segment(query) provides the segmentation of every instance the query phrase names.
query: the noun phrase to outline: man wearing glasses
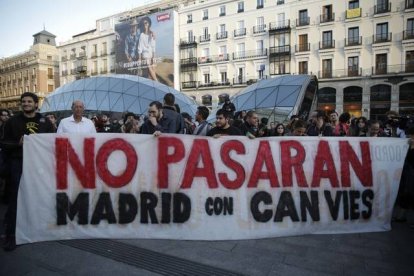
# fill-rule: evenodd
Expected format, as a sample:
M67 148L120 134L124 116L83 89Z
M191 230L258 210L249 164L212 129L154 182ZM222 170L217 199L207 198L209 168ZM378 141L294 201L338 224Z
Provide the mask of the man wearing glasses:
M142 126L141 134L152 134L155 136L159 136L163 133L176 133L177 126L176 121L169 117L163 113L163 108L162 104L158 101L154 101L150 103L148 111L148 117Z
M236 135L242 135L240 129L230 125L230 118L232 114L222 109L221 109L217 111L216 116L216 126L210 130L207 134L207 136L211 136L215 138L217 138L221 136Z

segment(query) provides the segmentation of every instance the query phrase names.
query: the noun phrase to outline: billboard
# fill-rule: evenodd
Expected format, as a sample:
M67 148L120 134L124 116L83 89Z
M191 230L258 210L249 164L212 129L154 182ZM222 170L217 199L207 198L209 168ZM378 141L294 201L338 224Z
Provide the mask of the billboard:
M136 75L154 80L172 87L174 86L174 36L173 11L165 11L157 13L144 15L145 16L134 17L127 21L115 25L116 43L116 74L127 74Z

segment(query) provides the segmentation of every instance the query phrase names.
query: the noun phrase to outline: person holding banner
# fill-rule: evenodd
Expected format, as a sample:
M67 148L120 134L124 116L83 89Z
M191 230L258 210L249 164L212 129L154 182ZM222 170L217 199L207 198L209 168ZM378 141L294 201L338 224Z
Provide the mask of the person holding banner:
M62 119L57 129L57 133L96 133L95 124L89 119L82 116L84 111L84 106L83 102L79 100L75 100L72 104L73 115L69 117Z
M23 160L23 148L24 136L39 133L51 133L55 132L52 124L49 120L38 113L36 113L38 106L38 99L37 95L31 92L24 92L20 98L22 113L13 117L6 122L4 132L3 149L7 151L9 159L11 176L10 186L10 194L9 205L5 216L6 232L6 239L3 247L5 251L13 251L16 247L15 234L16 228L17 200L20 180L22 172Z
M216 114L216 126L210 130L207 134L207 136L211 136L215 138L222 136L233 135L231 136L238 135L242 135L241 130L233 126L231 126L229 122L232 116L232 114L222 109L219 109Z

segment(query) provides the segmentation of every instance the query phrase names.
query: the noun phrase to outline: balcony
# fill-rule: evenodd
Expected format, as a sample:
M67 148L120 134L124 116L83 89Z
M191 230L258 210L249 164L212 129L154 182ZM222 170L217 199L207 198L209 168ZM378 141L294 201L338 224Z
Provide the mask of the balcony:
M110 51L110 55L116 54L114 53L116 52L115 48L112 48Z
M286 20L282 21L276 22L271 22L269 25L269 33L285 32L290 31L290 20Z
M98 75L98 71L95 69L96 70L91 70L91 75L93 76Z
M229 86L230 85L230 81L228 79L225 81L219 80L211 81L207 83L203 83L198 86L199 88L208 87L226 86Z
M195 81L188 81L186 82L182 82L181 85L182 89L186 89L197 88L197 83L199 82Z
M190 58L180 59L180 66L182 67L186 67L197 66L197 58L195 57Z
M246 79L245 77L240 75L241 76L239 76L235 78L233 78L233 85L246 85L247 83Z
M211 41L210 40L210 34L208 34L204 36L200 36L199 39L200 43L207 42Z
M114 67L111 67L110 69L110 73L115 73L116 71Z
M362 9L360 8L356 8L354 9L350 9L346 10L346 19L349 19L360 18L362 14Z
M96 58L98 56L96 51L91 53L91 58Z
M408 74L412 74L414 71L414 62L407 60L407 64L401 64L391 65L381 64L375 67L372 67L372 74L373 76L380 75L395 75L407 73Z
M243 29L234 30L234 37L238 37L245 36L246 34L246 28L241 28Z
M405 30L407 31L403 31L403 40L405 40L414 39L414 30Z
M101 68L100 70L100 74L107 74L108 73L108 69L106 68Z
M81 51L80 53L79 51L78 59L82 59L86 58L86 52L85 51Z
M185 39L181 39L180 42L180 47L183 48L196 47L197 45L195 38L195 36Z
M353 46L357 46L362 45L362 36L358 36L360 37L350 37L345 39L345 47Z
M320 23L324 23L333 22L335 21L335 13L331 13L327 14L324 14L320 15Z
M277 0L277 5L281 5L284 4L284 0Z
M356 66L352 66L345 69L331 70L327 70L319 71L318 74L318 78L323 79L333 79L342 78L357 77L361 77L362 75L362 68L354 67Z
M406 0L405 3L405 9L414 9L414 1L410 0Z
M270 47L269 50L269 54L272 58L274 56L285 55L289 55L290 53L290 45L282 45L284 46L280 46Z
M229 54L220 54L218 55L203 57L198 58L198 63L201 64L217 62L220 62L229 61Z
M203 16L202 20L208 20L208 16Z
M226 15L226 13L225 12L221 12L220 14L219 12L219 17L222 17Z
M198 60L198 64L202 64L211 63L212 61L212 59L208 56L204 56L206 57L199 57Z
M238 8L237 13L241 13L244 12L244 8Z
M265 33L266 31L266 26L265 24L263 25L259 25L253 26L253 34Z
M216 33L216 40L218 40L227 39L228 35L227 37L227 31L222 31L224 32L220 32Z
M392 33L383 33L379 34L373 35L373 43L378 43L391 42L392 40Z
M295 52L303 52L310 51L310 43L305 43L303 44L299 44L295 45Z
M83 73L87 71L87 66L78 66L76 69L76 73Z
M258 49L260 50L245 51L237 52L233 53L233 60L248 59L252 58L267 57L267 49Z
M335 40L323 40L325 41L320 41L319 44L319 49L322 50L327 49L331 49L335 48Z
M375 5L374 8L374 15L385 13L387 13L391 11L391 3L385 4L387 3L380 5Z
M301 17L303 18L296 19L296 26L299 27L304 26L308 26L310 23L310 17Z
M192 19L188 19L187 21L187 25L188 24L192 23Z
M54 79L54 75L52 74L48 74L48 79L50 80Z
M262 9L264 6L264 4L262 3L258 4L260 3L258 3L256 8L258 9Z
M103 57L108 55L107 51L105 50L106 51L101 51L101 55L99 56Z

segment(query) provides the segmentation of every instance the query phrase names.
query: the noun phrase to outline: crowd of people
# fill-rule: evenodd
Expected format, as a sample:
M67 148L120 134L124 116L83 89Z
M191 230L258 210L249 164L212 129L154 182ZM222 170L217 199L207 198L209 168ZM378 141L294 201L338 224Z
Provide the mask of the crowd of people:
M406 158L397 199L394 220L399 221L405 221L407 210L414 207L414 182L414 126L409 117L401 117L394 111L387 112L385 121L369 120L364 117L353 117L347 112L340 114L334 111L328 113L322 110L316 110L311 113L308 121L304 121L298 115L292 115L288 123L271 121L264 117L260 119L256 111L236 111L234 106L227 97L222 107L216 113L216 121L212 124L207 122L210 112L206 106L198 106L194 120L187 112L180 113L180 108L175 102L175 96L171 93L167 93L163 99L163 103L156 101L151 102L148 107L148 114L140 116L127 111L120 120L116 119L111 120L108 114L103 114L89 118L84 117L85 106L81 100L75 100L72 105L72 115L59 121L54 113L43 116L37 112L38 104L38 98L34 93L26 92L21 95L21 106L22 112L10 118L10 113L6 110L0 110L0 135L1 139L0 162L1 192L3 196L3 200L8 203L8 208L5 218L5 238L4 249L10 251L16 247L15 239L17 196L23 161L23 136L38 133L122 133L151 134L158 137L164 133L171 133L215 137L233 135L246 136L252 139L264 137L289 136L326 136L379 137L410 138L410 148Z

